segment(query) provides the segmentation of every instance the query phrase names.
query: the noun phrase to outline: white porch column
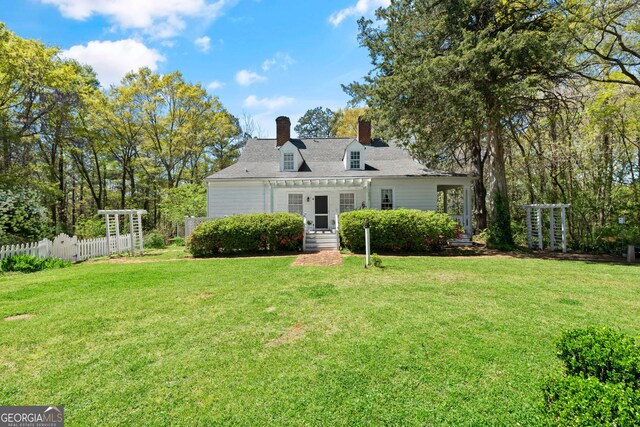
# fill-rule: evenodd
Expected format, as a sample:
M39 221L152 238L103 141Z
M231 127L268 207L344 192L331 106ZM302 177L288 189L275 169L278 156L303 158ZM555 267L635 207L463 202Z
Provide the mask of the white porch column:
M444 213L448 213L448 190L444 189L446 190L443 190L443 207Z
M463 188L463 219L465 232L470 236L474 235L473 234L472 223L472 187L469 185L465 185Z
M371 209L371 184L372 183L368 182L365 187L366 207L369 209Z

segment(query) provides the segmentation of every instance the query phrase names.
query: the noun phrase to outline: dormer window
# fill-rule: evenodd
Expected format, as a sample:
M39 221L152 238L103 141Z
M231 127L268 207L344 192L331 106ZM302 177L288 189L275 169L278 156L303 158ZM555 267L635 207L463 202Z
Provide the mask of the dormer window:
M342 159L345 170L365 170L366 152L366 147L361 144L356 140L354 140L346 146L343 154Z
M361 161L360 152L358 151L351 151L350 154L350 169L360 169L361 167Z
M286 171L294 171L295 169L294 153L284 153L283 156L283 169Z

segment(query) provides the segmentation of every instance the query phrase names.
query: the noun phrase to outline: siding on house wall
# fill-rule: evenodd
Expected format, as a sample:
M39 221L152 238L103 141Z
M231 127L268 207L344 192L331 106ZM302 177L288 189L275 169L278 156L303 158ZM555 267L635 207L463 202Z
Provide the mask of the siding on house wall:
M372 178L370 189L370 201L367 207L375 209L381 209L381 189L392 189L394 198L393 209L401 208L425 210L437 210L437 191L438 185L457 185L468 184L468 178L440 177L429 178L419 177L408 177L404 178ZM208 183L208 217L219 217L242 213L250 213L271 212L271 190L265 181L254 181L250 182L236 181L217 181ZM288 212L288 193L303 194L303 211L308 217L312 217L315 211L315 205L314 196L319 195L328 195L330 221L339 210L340 193L355 193L355 209L360 208L367 199L366 190L354 187L340 188L278 187L273 189L273 212Z
M259 181L249 182L208 182L207 213L207 217L219 217L243 213L255 213L270 212L269 199L270 195L263 182Z
M396 209L404 208L408 209L431 210L436 210L437 206L437 186L436 181L430 179L418 178L398 178L394 179L373 179L371 183L371 203L370 208L377 209L381 209L381 189L393 189L393 208Z
M288 211L288 194L303 194L303 213L307 215L308 219L313 220L312 216L315 214L315 195L324 195L328 196L329 223L333 219L336 214L339 214L339 202L341 193L354 193L355 197L354 208L359 209L361 206L362 202L366 200L366 194L364 189L360 188L279 188L274 190L274 211ZM309 197L309 201L307 203L307 197Z

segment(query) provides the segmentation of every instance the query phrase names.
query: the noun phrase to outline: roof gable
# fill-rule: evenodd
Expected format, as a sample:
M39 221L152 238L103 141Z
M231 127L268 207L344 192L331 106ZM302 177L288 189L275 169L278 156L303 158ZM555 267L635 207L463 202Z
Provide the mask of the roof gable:
M353 138L321 138L299 139L292 138L278 149L275 144L275 139L252 139L247 142L237 163L210 176L207 180L226 179L242 179L246 178L261 179L290 178L356 177L413 176L467 176L462 174L430 170L413 159L407 150L394 142L384 142L377 139L365 147ZM366 152L365 168L361 170L345 169L344 160L348 147L357 144ZM282 150L293 151L294 147L304 161L297 171L283 171L280 164Z

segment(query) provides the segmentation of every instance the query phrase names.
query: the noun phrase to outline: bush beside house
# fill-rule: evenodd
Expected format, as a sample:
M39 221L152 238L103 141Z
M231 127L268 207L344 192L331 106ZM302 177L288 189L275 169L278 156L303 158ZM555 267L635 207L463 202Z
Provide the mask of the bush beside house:
M363 209L340 214L340 235L343 247L358 252L365 250L364 231L365 222L368 218L371 236L371 250L383 252L429 252L441 250L446 245L448 240L458 237L462 232L462 228L450 215L430 211L410 210L381 210Z
M302 249L304 231L303 218L296 214L284 213L268 213L264 214L242 214L205 222L197 226L187 241L187 249L196 257L204 257L225 254L268 251L272 252L285 251L298 251Z

